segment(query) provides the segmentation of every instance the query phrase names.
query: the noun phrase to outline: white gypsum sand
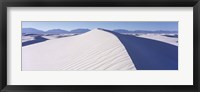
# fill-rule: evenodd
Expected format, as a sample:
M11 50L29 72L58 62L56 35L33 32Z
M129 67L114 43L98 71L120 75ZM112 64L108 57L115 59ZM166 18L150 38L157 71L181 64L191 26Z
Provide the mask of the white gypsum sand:
M144 34L137 36L140 37L150 39L159 41L163 42L177 46L178 46L178 41L177 43L178 39L179 38L167 37L160 34Z
M36 39L34 37L30 36L22 36L22 42L25 42L30 41Z
M70 37L64 37L64 38L48 40L43 42L30 45L22 47L22 70L136 70L135 65L134 65L125 48L118 38L113 34L99 29L95 29L93 30L83 34Z

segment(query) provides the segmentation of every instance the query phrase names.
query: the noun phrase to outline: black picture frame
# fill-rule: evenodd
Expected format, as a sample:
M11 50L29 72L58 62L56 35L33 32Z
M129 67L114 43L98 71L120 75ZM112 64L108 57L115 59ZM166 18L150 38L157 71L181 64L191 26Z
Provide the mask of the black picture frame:
M3 92L32 92L39 91L51 92L56 91L54 92L70 91L77 92L86 91L84 92L93 91L103 91L132 92L186 92L200 92L199 78L200 78L199 68L200 66L199 59L198 54L199 56L199 47L200 27L200 0L98 0L100 1L94 0L2 0L0 3L0 57L0 90ZM194 85L188 86L190 85L183 85L185 86L177 85L141 85L143 86L137 85L132 85L134 86L126 85L117 85L119 86L111 85L108 86L104 85L76 85L78 86L68 85L64 86L58 85L54 85L50 86L46 85L7 85L7 7L67 7L65 6L78 7L89 7L87 6L94 7L193 7L193 29L194 27L193 34L194 43L193 52L194 56L193 57L194 66L193 70L194 74L193 81Z

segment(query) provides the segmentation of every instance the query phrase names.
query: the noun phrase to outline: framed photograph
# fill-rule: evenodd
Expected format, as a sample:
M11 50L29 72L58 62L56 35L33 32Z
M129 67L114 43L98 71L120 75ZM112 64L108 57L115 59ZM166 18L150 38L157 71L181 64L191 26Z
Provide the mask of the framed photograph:
M6 1L1 1L1 18L1 33L0 54L1 75L0 86L2 92L15 92L45 91L50 90L55 92L60 91L96 91L100 90L105 91L136 91L145 92L149 91L178 92L192 92L199 91L199 60L198 56L199 42L199 18L200 4L199 0L159 0L107 0L96 1L88 0L44 0L46 1L36 0L32 1L28 0L8 0Z

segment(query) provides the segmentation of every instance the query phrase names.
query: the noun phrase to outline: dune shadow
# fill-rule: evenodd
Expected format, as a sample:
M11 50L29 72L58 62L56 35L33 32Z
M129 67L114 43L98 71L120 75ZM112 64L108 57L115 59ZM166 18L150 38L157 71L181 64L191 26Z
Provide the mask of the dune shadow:
M36 36L34 40L28 41L22 43L22 46L25 46L37 43L42 42L47 40L49 40L41 36Z
M178 35L163 35L163 36L175 38L178 38Z
M125 47L137 70L178 70L178 47L170 44L158 41L145 38L135 37L137 36L126 35L110 31L106 30L104 30L111 33L118 37L118 38L124 46Z

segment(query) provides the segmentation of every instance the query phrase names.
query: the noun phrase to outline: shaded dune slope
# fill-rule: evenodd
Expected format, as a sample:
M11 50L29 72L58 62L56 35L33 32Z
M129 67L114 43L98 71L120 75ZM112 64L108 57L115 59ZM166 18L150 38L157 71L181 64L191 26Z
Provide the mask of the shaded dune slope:
M96 29L80 35L79 35L71 37L66 37L57 39L49 40L43 42L30 45L29 45L22 47L22 70L136 70L135 66L132 61L125 48L118 38L114 35L108 32Z
M133 36L125 35L114 32L107 30L103 30L109 32L113 34L118 37L118 38L122 43L126 49L134 64L137 70L177 70L178 68L178 47L170 44L154 40L143 38Z

